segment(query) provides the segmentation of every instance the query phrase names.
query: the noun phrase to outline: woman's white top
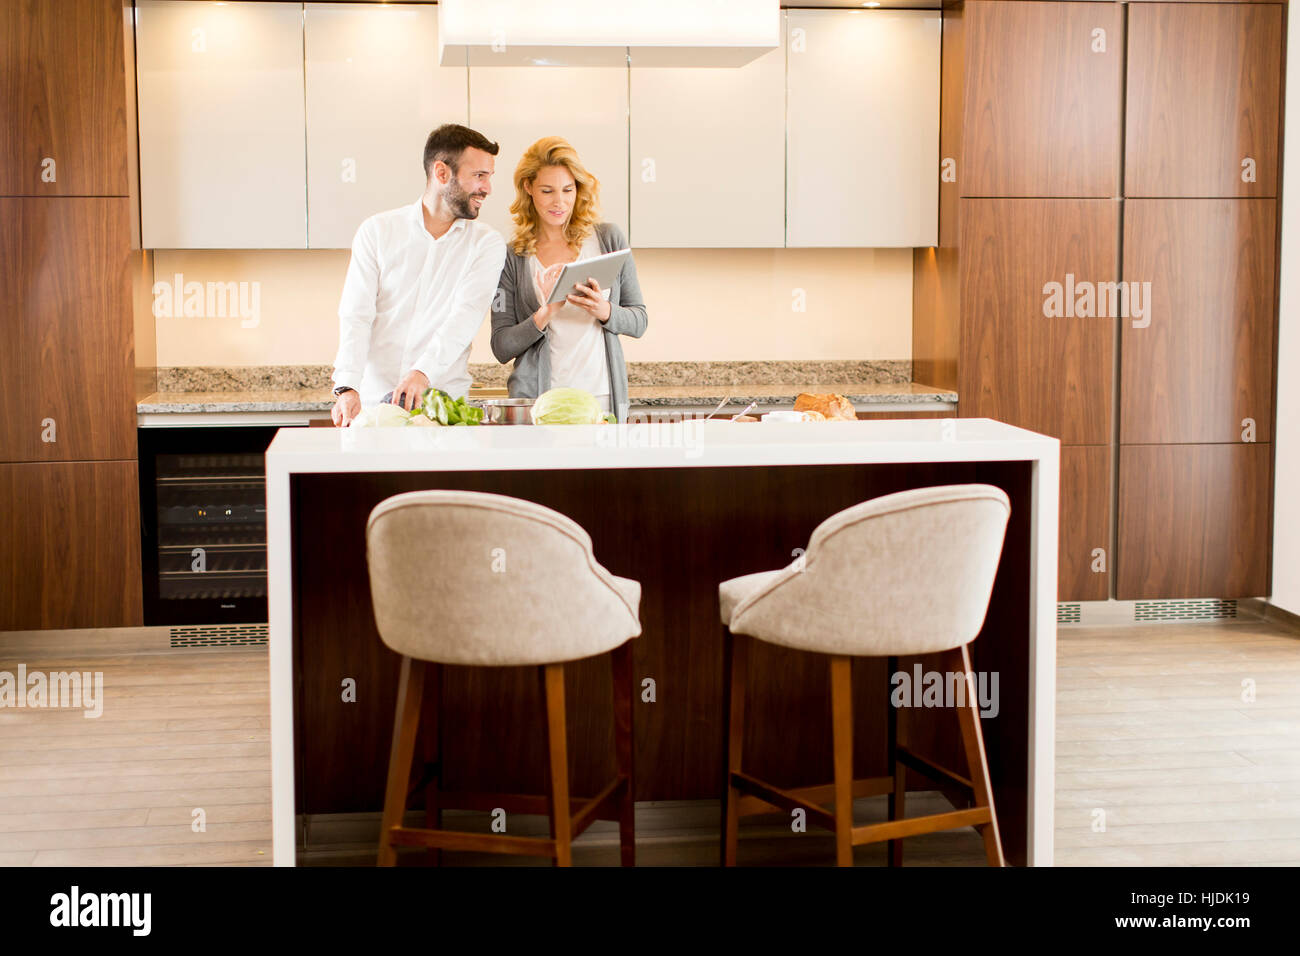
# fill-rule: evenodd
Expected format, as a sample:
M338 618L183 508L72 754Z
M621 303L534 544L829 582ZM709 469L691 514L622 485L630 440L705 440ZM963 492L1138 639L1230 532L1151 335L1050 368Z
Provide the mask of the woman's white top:
M611 411L609 377L602 323L582 308L566 301L550 321L550 349L551 387L579 388L592 394L600 401L604 411ZM535 254L529 257L529 265L539 303L545 303L550 291L543 284L544 268ZM592 258L600 254L599 243L594 233L583 242L578 259ZM611 290L603 289L603 295L607 300Z

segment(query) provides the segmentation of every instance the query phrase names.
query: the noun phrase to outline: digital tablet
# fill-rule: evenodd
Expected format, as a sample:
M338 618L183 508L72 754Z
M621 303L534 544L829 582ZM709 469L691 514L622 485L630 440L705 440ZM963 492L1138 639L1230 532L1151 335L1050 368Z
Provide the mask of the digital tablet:
M615 282L630 254L630 250L625 249L566 264L557 280L546 305L562 301L572 292L574 286L585 284L588 279L595 279L602 290L610 289Z

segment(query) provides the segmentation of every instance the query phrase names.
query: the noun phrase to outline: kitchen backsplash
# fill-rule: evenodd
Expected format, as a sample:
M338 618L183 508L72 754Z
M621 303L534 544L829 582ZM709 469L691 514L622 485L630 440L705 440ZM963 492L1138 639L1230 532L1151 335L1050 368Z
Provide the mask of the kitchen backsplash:
M629 362L629 386L726 386L842 384L900 384L912 381L912 366L909 360L872 361L771 361ZM324 389L330 386L332 367L324 364L283 366L193 366L157 368L157 390L164 392L215 392L276 391L302 389ZM470 364L474 384L485 386L505 386L510 367L495 362Z
M638 273L649 312L649 329L641 339L623 338L628 363L683 363L682 382L694 381L698 363L772 362L865 361L895 367L911 356L912 249L636 249ZM347 250L156 250L149 258L153 269L152 298L137 296L137 308L153 309L156 331L156 365L160 368L257 366L306 367L332 364L338 341L337 305L349 259ZM470 362L496 366L489 347L490 325L486 319L473 345Z

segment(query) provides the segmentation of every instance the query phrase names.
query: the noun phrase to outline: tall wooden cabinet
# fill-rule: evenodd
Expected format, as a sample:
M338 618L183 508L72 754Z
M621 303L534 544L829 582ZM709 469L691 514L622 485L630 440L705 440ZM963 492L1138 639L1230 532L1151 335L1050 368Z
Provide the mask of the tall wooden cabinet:
M1070 445L1106 444L1110 441L1115 320L1083 305L1083 289L1111 280L1117 271L1119 206L1111 199L963 199L960 235L960 313L963 325L958 366L958 392L964 417L987 417L1051 435Z
M1057 437L1062 441L1058 593L1061 600L1105 600L1110 588L1112 501L1112 449L1116 319L1097 299L1119 274L1123 14L1119 4L1092 2L1023 3L1000 0L974 0L944 12L941 151L949 172L940 182L941 211L937 277L926 277L926 286L939 291L920 307L914 338L926 346L955 339L957 388L963 417L991 417ZM942 357L926 357L926 367L943 367Z
M0 380L6 383L6 408L0 418L0 630L140 624L141 616L140 550L134 404L131 293L128 272L130 238L123 0L70 0L57 4L26 2L0 4L0 86L7 108L0 116L0 336Z
M1280 163L1279 140L1282 73L1282 5L1273 3L1200 3L1156 2L1129 4L1125 146L1125 197L1276 197Z
M1267 592L1273 415L1283 15L1278 3L969 1L944 9L939 250L917 250L914 329L919 369L955 376L963 415L993 417L1055 436L1062 441L1059 600L1259 597Z
M1274 343L1274 300L1277 221L1275 199L1127 199L1124 205L1124 281L1149 285L1143 315L1121 321L1120 441L1124 444L1200 443L1241 442L1244 434L1258 442L1272 441L1272 374Z
M124 73L121 0L67 0L58 4L33 0L6 0L0 7L0 192L0 196L93 196L125 194L127 179L127 156L117 145L126 138L126 89L121 79ZM116 45L105 41L110 35L117 37Z
M965 59L962 156L957 179L962 197L1115 197L1119 183L1121 82L1123 78L1122 5L1110 2L971 2L966 4Z
M1254 597L1268 593L1275 340L1283 30L1283 9L1278 3L1132 3L1129 9L1124 190L1125 202L1124 279L1150 285L1150 314L1122 326L1116 596L1121 599Z

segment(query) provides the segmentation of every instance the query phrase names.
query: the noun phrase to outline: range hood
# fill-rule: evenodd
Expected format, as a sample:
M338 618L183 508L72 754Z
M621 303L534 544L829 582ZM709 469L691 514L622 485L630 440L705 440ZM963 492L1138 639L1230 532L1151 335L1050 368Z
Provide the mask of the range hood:
M601 66L621 64L628 55L636 66L736 67L780 46L780 0L564 0L560 3L542 3L537 0L439 0L439 63L445 66L469 64L473 66Z

